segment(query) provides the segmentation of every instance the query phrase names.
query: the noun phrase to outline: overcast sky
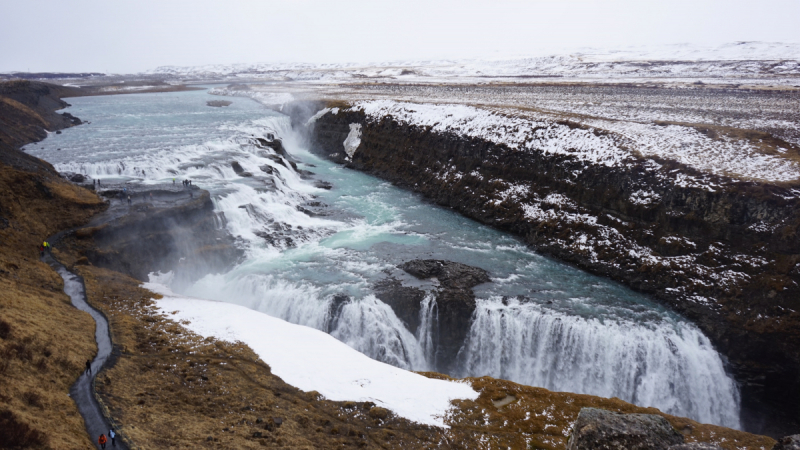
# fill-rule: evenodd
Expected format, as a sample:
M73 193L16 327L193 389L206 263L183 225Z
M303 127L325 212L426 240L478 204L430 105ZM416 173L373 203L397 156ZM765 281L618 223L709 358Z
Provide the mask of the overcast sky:
M507 57L513 55L539 56L582 47L610 48L681 43L712 45L745 40L800 43L800 0L462 0L458 1L304 0L188 0L103 0L0 0L0 15L4 21L0 33L0 71L90 71L132 73L167 65L191 65L260 62L368 62L423 59Z

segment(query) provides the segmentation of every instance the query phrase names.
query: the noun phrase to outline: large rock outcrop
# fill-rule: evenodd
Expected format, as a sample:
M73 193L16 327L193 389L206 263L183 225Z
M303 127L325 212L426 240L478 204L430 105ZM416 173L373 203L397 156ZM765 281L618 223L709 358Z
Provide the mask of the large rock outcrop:
M323 156L406 187L482 223L517 234L538 250L651 295L697 324L726 357L742 391L742 420L748 429L780 436L800 425L797 399L800 391L800 202L789 186L738 180L706 174L672 161L660 160L658 173L647 169L650 160L635 159L619 165L589 165L577 158L540 151L521 151L481 139L440 132L396 120L392 116L368 117L362 110L341 108L318 116L310 131L314 149ZM343 144L352 131L352 124L361 124L358 147L349 159ZM714 190L679 182L686 174L707 180L715 186Z
M90 227L77 230L74 235L80 240L92 240L93 244L85 252L88 259L92 264L127 274L140 280L147 280L150 272L174 270L179 281L190 281L207 273L221 271L242 256L230 236L218 222L209 194L206 190L193 189L192 198L185 191L154 190L141 193L130 207L123 205L112 209L104 216L97 217ZM147 198L148 202L143 202L138 198ZM155 197L148 197L150 192L154 193Z
M667 420L661 416L648 414L622 414L595 408L584 408L580 411L566 450L667 450L684 442L683 436L674 430Z
M439 371L450 372L459 350L463 344L476 306L475 298L472 288L476 285L490 281L488 273L482 269L457 262L438 260L411 260L397 267L420 280L436 279L438 286L432 292L434 304L430 306L435 320L431 323L434 353L434 368ZM426 293L421 289L402 285L400 281L390 278L376 284L374 288L377 297L389 305L412 333L416 333L421 321L421 312Z
M778 440L778 441L772 450L800 450L800 434L795 434L797 435L787 436Z

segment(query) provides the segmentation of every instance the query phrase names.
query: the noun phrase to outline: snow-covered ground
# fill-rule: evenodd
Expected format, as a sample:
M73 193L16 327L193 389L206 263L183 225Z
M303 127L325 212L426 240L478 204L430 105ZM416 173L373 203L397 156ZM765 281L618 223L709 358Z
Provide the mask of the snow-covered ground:
M692 127L673 125L664 126L651 123L601 119L584 120L585 128L579 128L558 122L544 114L528 111L487 109L464 105L411 103L385 100L355 102L353 109L364 111L369 120L379 120L388 115L401 122L424 127L430 127L432 131L453 133L482 139L523 151L537 150L550 154L571 156L589 164L612 166L629 165L635 156L673 160L707 173L772 182L784 182L800 179L800 164L780 154L765 154L751 141L725 136L712 138ZM679 184L715 189L713 185L686 174ZM658 164L654 163L651 167L658 170Z
M489 60L451 60L324 64L294 63L277 63L214 65L191 67L164 66L146 73L187 79L250 80L332 82L361 82L365 79L388 79L413 82L441 82L488 81L492 79L517 79L523 82L533 81L537 78L591 79L598 82L651 79L660 80L670 79L686 82L701 80L710 81L724 77L756 84L800 85L800 44L755 42L737 42L713 47L704 47L686 44L651 47L632 47L613 49L586 48L558 53Z
M215 95L248 97L261 103L267 105L281 105L294 100L292 94L284 92L266 92L251 90L235 90L228 88L214 88L209 90L209 93Z
M235 304L196 299L176 295L160 283L146 283L144 287L163 296L157 303L158 308L171 319L183 323L186 328L200 335L232 342L241 341L254 350L259 357L271 367L273 373L288 383L304 391L317 391L329 400L372 402L414 422L430 425L444 427L444 419L453 399L477 399L478 393L467 383L432 379L371 359L322 331L288 322Z

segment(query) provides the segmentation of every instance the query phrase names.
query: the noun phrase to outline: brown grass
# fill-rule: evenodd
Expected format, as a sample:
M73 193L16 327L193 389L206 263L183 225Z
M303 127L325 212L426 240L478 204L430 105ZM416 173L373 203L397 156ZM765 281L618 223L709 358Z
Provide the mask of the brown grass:
M139 287L138 281L118 273L91 266L76 266L76 270L84 277L90 302L110 318L113 338L119 357L114 366L98 376L97 388L103 403L114 419L119 430L141 448L173 447L178 448L252 448L271 447L299 449L338 448L423 448L441 438L441 430L411 423L365 402L335 402L321 399L318 393L301 391L283 382L246 345L205 339L190 332L155 309L152 298L157 296ZM276 418L283 420L280 426L273 425Z
M489 377L465 378L481 395L476 401L461 400L456 402L457 407L448 420L454 433L470 432L484 436L487 443L486 448L506 448L565 449L573 425L581 408L588 407L599 408L624 413L656 414L665 417L673 427L684 435L687 442L703 442L714 443L726 449L771 449L775 442L772 438L752 434L714 425L701 424L689 419L667 415L654 408L642 408L615 398L610 399L578 394L554 392L545 389L522 385L505 380L500 380ZM421 373L426 376L441 379L452 379L445 375L434 373ZM512 401L504 406L497 407L492 401L503 400Z
M84 449L90 444L82 419L68 393L70 386L81 373L81 363L95 354L94 325L90 316L73 308L64 292L61 279L49 266L39 261L37 247L48 236L62 229L81 224L104 205L92 194L57 178L46 180L45 175L19 171L0 164L0 215L8 221L8 227L0 229L0 315L0 402L0 448L20 448L49 446L66 449Z

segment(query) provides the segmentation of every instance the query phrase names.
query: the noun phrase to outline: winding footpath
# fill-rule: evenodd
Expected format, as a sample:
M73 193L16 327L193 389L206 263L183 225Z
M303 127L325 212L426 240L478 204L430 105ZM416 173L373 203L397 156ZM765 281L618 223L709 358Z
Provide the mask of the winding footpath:
M90 314L96 323L95 337L98 349L97 354L91 364L91 374L82 374L70 389L70 396L75 402L84 420L87 431L94 445L97 446L97 440L100 434L108 434L111 424L104 415L101 408L94 395L94 383L96 375L104 366L111 353L112 345L108 322L102 314L87 303L83 282L78 276L67 270L65 266L48 254L45 259L58 273L64 281L64 291L71 299L73 306ZM129 449L123 442L117 430L116 447L112 446L109 437L107 448Z

